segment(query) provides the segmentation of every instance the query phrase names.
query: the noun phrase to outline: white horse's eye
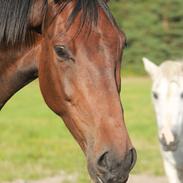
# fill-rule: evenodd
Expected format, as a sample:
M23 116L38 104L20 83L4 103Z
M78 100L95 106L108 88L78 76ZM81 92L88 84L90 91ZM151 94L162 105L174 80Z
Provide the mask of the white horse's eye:
M181 99L183 99L183 91L180 95Z
M155 92L153 92L153 97L154 99L158 99L159 97L157 93Z

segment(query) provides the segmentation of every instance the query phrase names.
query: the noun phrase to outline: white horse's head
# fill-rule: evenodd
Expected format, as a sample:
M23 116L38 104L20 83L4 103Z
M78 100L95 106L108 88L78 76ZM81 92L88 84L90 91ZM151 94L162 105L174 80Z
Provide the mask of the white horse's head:
M143 58L144 65L145 69L150 76L153 82L152 89L152 96L155 110L157 119L159 138L162 146L165 151L176 151L179 144L179 141L183 141L183 62L177 62L167 61L158 66L146 58Z

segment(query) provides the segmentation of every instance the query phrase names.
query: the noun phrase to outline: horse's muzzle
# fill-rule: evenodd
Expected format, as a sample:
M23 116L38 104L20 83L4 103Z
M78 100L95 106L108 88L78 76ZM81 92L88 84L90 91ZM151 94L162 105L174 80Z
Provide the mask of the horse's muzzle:
M178 147L179 142L177 134L174 133L169 130L170 131L166 130L166 132L164 129L164 131L160 133L159 140L164 151L176 151Z
M116 158L112 152L106 152L99 157L97 161L96 168L96 177L95 182L98 183L126 183L128 179L130 170L134 167L136 160L136 152L134 148L133 148L126 154L125 158L121 160L118 158Z
M166 138L159 138L160 143L164 151L172 151L173 152L177 150L179 142L178 139L175 138L175 140L171 142L167 143L168 142L164 139Z

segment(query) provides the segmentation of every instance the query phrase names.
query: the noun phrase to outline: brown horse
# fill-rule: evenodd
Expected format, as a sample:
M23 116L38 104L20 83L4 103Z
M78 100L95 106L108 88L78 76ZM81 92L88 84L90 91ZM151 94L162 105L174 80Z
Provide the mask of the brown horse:
M98 183L122 183L127 181L129 173L135 164L136 154L128 135L124 122L122 106L120 100L120 63L125 42L125 37L116 24L111 14L105 1L101 0L56 0L48 5L47 0L16 0L9 0L5 1L1 1L0 8L0 44L0 109L11 96L24 86L33 80L38 77L42 94L48 106L58 115L63 118L66 125L81 147L87 158L89 172L93 180Z

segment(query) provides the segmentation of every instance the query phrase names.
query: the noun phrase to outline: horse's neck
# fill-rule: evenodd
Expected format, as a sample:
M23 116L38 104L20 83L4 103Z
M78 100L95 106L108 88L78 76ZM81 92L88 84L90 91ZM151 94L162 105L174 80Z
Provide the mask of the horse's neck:
M23 49L18 51L9 49L5 50L0 50L0 109L1 109L11 96L15 94L16 92L29 83L38 77L38 65L37 58L39 51L39 45L36 46L28 49Z

